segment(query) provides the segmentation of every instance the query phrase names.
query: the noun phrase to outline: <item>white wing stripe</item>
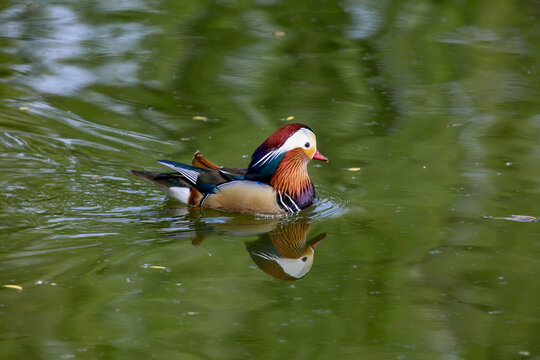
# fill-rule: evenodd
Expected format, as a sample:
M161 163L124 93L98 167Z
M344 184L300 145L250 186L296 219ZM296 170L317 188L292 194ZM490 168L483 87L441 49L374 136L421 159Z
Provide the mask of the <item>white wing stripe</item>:
M188 180L194 184L195 184L199 175L199 173L195 171L181 168L177 167L171 167L178 172Z
M193 184L195 184L199 175L197 171L186 169L169 164L164 162L160 162L161 164L169 167L181 174L183 176L189 181Z

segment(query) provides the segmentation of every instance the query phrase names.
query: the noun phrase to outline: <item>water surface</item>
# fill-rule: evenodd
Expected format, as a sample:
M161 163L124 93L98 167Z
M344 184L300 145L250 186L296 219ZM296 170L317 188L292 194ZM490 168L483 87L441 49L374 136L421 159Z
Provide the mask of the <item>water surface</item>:
M540 359L539 222L511 215L540 216L540 48L539 7L535 1L344 1L340 2L142 1L4 2L0 7L0 268L0 307L0 357L12 359L143 359L152 358L213 359L341 358L346 359ZM126 169L164 170L155 159L189 160L197 149L216 163L244 168L254 148L290 117L315 129L319 149L331 162L310 164L309 171L319 197L318 205L293 217L275 218L188 209L167 199L157 188L129 174Z

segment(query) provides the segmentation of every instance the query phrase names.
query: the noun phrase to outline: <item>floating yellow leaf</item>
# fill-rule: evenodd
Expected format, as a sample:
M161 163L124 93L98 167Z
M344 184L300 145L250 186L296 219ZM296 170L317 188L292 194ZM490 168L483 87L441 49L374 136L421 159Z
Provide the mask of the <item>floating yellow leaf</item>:
M23 287L18 285L17 285L3 285L3 287L13 289L20 290L18 291L23 290Z
M148 266L148 268L155 269L166 269L166 267L162 266L155 265L152 265Z
M348 168L347 170L352 172L356 172L361 170L361 168L359 167L350 167L352 168Z
M27 106L23 106L19 107L19 110L29 110L29 107Z
M274 31L274 36L278 37L282 37L286 36L286 32L284 31L276 31L275 33Z
M293 116L288 116L286 119L286 121L289 121L294 120L295 117Z
M207 117L203 116L193 116L192 118L193 120L206 121L207 119Z

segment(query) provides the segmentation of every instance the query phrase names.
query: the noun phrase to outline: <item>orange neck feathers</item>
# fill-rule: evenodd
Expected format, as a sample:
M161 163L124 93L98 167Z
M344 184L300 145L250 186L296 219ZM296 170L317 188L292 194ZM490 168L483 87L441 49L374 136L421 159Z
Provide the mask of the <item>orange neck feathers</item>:
M302 208L309 205L313 201L314 195L313 185L309 177L307 170L307 165L310 159L305 154L302 149L295 149L285 153L278 166L269 183L275 189L281 193L289 195Z

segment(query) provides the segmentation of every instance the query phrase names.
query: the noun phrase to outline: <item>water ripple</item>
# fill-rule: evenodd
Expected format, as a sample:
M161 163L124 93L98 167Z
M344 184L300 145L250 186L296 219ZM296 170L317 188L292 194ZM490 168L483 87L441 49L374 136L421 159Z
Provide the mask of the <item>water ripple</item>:
M336 218L342 216L348 212L348 200L344 198L340 192L333 192L326 188L321 189L317 188L317 194L318 198L315 206L307 210L307 215L308 215L314 218Z

